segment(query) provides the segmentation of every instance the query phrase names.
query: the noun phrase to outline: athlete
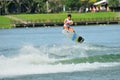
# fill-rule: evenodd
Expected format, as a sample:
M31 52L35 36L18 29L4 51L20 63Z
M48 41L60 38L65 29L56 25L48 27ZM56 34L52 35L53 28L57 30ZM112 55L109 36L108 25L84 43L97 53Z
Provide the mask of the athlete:
M75 32L73 28L70 27L71 24L72 26L73 22L71 19L72 15L71 17L71 14L68 14L67 18L64 20L64 25L63 29L68 30L71 32Z

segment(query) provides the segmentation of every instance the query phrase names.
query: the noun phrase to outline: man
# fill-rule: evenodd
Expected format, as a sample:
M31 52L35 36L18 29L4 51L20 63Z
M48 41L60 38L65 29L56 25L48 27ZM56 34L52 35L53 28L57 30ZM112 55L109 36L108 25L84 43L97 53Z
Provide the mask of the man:
M67 18L64 20L64 25L63 29L68 30L71 32L75 32L73 28L70 27L71 24L72 26L73 22L71 19L72 15L71 17L71 14L68 14Z

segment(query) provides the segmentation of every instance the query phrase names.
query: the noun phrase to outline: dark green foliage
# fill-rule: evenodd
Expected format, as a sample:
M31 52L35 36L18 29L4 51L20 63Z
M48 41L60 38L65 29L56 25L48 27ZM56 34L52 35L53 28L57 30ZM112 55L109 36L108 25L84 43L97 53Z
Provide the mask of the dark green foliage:
M119 5L119 1L117 0L108 0L110 8L111 7L118 7Z
M66 4L66 7L72 10L78 10L79 9L81 5L80 4L80 0L65 0L64 3L65 6Z
M65 6L67 12L68 11L79 11L81 8L83 13L84 11L87 7L90 7L93 3L88 2L91 0L0 0L0 15L12 14L21 13L45 13L49 12L54 13L62 12L63 10L63 6ZM111 7L118 7L119 5L119 1L117 0L108 0L108 5ZM96 2L98 1L102 1L100 0L96 0ZM48 1L48 5L47 3Z

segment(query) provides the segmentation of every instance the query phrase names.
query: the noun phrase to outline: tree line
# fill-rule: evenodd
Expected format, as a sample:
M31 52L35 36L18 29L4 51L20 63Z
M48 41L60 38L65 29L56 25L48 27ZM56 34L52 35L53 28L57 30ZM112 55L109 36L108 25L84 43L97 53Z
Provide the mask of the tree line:
M62 12L63 10L68 11L78 11L80 8L84 13L85 8L90 6L94 3L98 1L101 1L99 0L0 0L0 14L3 15L9 14L24 13L50 13L48 12L55 13ZM115 7L119 6L119 4L118 0L108 0L110 5L110 6Z

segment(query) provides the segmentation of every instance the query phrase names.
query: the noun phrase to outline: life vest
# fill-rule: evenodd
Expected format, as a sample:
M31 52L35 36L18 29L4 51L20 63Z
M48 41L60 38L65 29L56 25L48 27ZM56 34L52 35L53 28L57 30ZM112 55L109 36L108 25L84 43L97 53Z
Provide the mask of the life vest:
M72 20L66 19L66 24L65 22L64 26L69 27L70 27L71 24L69 24L73 21Z

